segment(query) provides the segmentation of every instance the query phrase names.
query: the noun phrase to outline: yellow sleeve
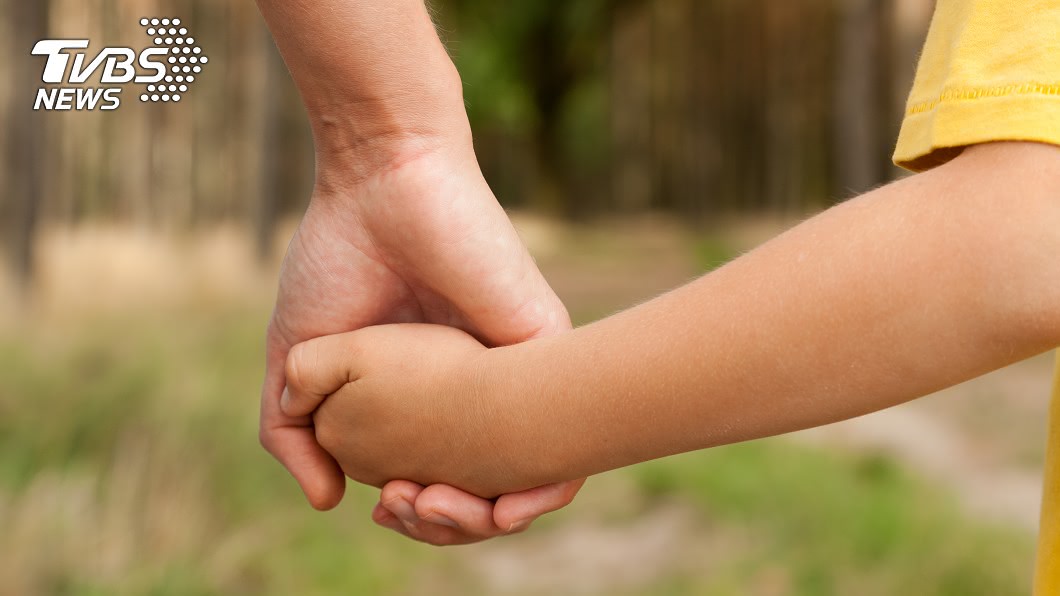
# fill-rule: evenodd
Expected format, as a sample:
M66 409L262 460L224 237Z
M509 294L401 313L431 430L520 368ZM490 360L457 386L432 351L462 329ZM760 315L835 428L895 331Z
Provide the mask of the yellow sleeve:
M894 156L897 165L916 171L930 169L955 157L965 146L999 140L1037 141L1060 145L1060 0L939 0L920 61Z

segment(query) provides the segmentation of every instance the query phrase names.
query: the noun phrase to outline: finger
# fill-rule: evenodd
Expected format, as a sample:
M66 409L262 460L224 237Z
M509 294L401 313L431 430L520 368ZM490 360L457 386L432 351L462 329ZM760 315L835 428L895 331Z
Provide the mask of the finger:
M284 385L283 364L286 353L270 338L267 363L266 378L262 391L259 436L262 445L271 454L294 476L312 506L319 510L331 509L341 501L345 490L345 477L337 462L317 443L309 417L289 417L280 410L280 394Z
M427 522L448 527L458 528L467 535L479 539L486 539L505 533L493 523L493 502L470 494L449 485L437 484L426 488L420 493L415 502L415 509L420 518Z
M372 512L371 516L373 521L378 525L403 535L407 537L411 537L399 519L392 513L384 507L382 503L377 503Z
M482 540L482 538L471 535L457 528L421 519L413 504L424 491L423 487L414 483L400 480L391 482L384 486L381 496L381 506L393 519L384 514L373 511L373 519L379 519L378 523L420 542L438 546L468 544Z
M295 345L287 356L285 366L286 387L281 402L282 412L291 417L305 416L313 412L330 395L356 379L356 367L359 360L357 332L321 337Z
M380 502L385 503L391 501L398 497L402 498L410 504L414 504L420 493L424 490L423 486L413 482L404 480L394 480L385 484L381 491Z
M570 504L584 483L585 479L547 485L521 492L504 495L497 500L493 512L494 525L509 533L523 530L537 517L562 508Z
M299 484L307 499L314 508L321 511L331 510L341 502L345 491L345 476L338 464L317 442L312 427L277 427L262 432L262 443L269 452L280 461Z
M421 520L415 509L414 504L418 495L422 492L423 486L409 481L398 480L389 482L383 487L380 497L380 505L395 518L405 531L401 533L412 536Z
M452 302L470 325L474 334L490 345L507 345L560 332L570 327L569 317L565 308L547 283L513 227L507 215L496 200L484 180L477 179L476 184L469 187L463 179L460 187L450 189L455 196L472 195L474 199L454 202L447 217L464 224L466 234L458 243L440 242L417 256L423 263L419 269L427 285L437 293Z

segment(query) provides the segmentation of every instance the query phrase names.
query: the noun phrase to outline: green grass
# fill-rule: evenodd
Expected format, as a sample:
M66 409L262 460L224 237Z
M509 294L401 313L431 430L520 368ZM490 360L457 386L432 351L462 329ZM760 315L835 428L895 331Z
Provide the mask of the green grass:
M210 313L138 315L70 324L34 322L0 336L0 512L0 593L115 594L304 594L424 592L424 578L443 578L451 593L481 593L489 588L466 564L466 550L427 548L378 529L367 519L376 491L352 487L342 507L325 515L311 511L286 473L259 448L256 438L257 391L261 375L261 330L266 311L220 310ZM1031 537L995 528L962 515L951 494L909 475L887 459L834 453L773 440L671 458L622 471L649 503L670 498L694 507L706 542L721 536L739 537L704 565L709 575L677 570L648 586L629 587L633 593L688 594L1003 594L1028 592ZM548 536L571 520L567 511L531 532L548 549Z
M682 494L700 506L708 517L725 526L742 527L752 532L754 545L735 566L736 577L721 582L740 582L739 575L779 564L793 594L818 595L930 594L934 595L1025 594L1029 592L1031 545L1026 535L973 522L961 514L953 497L902 470L893 461L878 455L853 455L794 446L782 439L771 439L674 457L632 468L643 491L658 497Z
M714 234L703 234L698 236L693 245L693 252L696 264L705 272L712 271L739 256L739 252L721 238Z

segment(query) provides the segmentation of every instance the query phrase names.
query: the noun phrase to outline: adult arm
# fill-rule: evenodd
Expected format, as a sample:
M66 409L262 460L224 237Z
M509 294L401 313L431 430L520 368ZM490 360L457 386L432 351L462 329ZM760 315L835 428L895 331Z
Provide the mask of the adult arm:
M565 330L570 324L565 310L541 276L482 177L473 151L459 76L441 44L422 0L257 0L303 99L314 134L317 168L313 199L285 257L276 307L267 334L267 369L261 404L261 442L295 476L313 506L326 510L341 500L346 482L338 465L316 442L310 416L285 416L278 405L286 383L283 365L291 345L311 338L387 322L419 321L458 326L491 345L504 345ZM533 517L568 503L581 483L547 487L501 498L495 505L446 486L425 487L398 481L387 488L373 517L388 527L426 541L444 544L470 541L508 532L510 516Z

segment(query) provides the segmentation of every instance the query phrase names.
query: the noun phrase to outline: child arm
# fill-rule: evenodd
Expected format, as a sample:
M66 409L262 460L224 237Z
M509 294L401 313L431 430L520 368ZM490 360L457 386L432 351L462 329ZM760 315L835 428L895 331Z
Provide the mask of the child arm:
M783 433L845 419L901 403L1052 348L1060 341L1060 150L1045 145L999 144L975 147L945 166L895 183L830 209L701 279L644 304L564 335L486 351L455 332L429 333L418 327L377 328L369 335L352 334L326 348L293 351L301 381L319 377L306 354L326 351L356 362L338 379L347 383L324 403L316 417L318 437L353 477L375 484L394 476L444 481L485 496L587 475L670 454ZM287 405L290 414L309 411L336 385L316 386L317 398L295 388ZM417 445L399 454L396 445ZM402 358L424 364L401 365Z

